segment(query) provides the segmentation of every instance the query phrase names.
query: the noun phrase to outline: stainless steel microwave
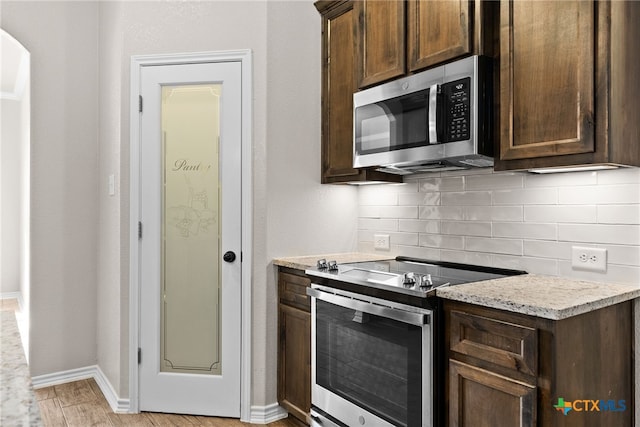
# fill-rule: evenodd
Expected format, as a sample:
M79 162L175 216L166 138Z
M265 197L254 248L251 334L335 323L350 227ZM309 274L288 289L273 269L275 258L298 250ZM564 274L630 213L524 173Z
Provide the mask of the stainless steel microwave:
M377 167L381 171L399 174L493 166L492 109L492 84L490 59L482 56L472 56L457 61L354 93L354 133L353 137L354 167Z

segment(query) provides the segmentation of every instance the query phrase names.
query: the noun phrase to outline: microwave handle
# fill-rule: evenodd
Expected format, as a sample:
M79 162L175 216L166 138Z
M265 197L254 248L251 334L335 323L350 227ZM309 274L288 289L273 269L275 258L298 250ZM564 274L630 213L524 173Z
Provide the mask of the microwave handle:
M430 317L428 314L411 312L399 309L395 309L355 299L349 298L315 289L307 287L306 292L311 297L346 308L399 321L417 326L422 326L430 323Z
M439 88L439 84L434 84L430 86L429 93L429 103L428 124L429 144L438 144L437 123L437 112L438 108L437 101L437 97Z

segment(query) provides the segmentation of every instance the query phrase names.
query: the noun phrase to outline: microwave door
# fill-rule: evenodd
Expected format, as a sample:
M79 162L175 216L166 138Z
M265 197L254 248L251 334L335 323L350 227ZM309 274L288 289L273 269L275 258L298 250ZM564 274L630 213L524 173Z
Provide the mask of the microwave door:
M357 108L355 116L356 121L355 150L357 154L369 154L391 151L397 140L397 113L394 113L393 104L389 102L379 102L377 103L365 105Z

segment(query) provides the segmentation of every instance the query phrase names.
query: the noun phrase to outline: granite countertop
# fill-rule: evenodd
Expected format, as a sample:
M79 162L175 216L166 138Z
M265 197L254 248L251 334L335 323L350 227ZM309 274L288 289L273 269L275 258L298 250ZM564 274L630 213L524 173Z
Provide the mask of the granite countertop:
M581 314L640 297L640 285L630 285L588 282L556 277L530 274L522 275L453 286L437 289L436 295L442 298L452 300L555 320L563 319Z
M15 316L13 311L0 311L0 408L0 426L43 426L38 404L32 387L29 369L24 353Z
M589 282L559 277L527 274L502 278L440 288L436 289L436 295L441 298L474 304L482 306L554 320L560 320L640 297L640 285ZM302 270L315 267L317 259L336 260L338 264L369 261L376 261L395 258L388 254L340 253L308 256L278 258L273 261L275 265Z
M328 261L335 261L339 264L347 263L373 261L386 260L396 258L388 254L384 255L380 254L354 253L340 253L336 254L324 254L308 256L290 257L277 258L273 260L274 265L296 269L303 270L316 266L317 259L325 259Z

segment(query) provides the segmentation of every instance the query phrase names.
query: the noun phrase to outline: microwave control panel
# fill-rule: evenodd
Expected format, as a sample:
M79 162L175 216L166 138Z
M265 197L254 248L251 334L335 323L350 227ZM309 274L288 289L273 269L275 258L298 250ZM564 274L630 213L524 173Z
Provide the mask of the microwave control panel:
M446 131L445 142L453 142L466 140L470 139L470 130L471 126L470 111L471 85L471 78L465 78L455 81L446 83L442 85L442 90L446 107L445 111L446 117L445 127Z

